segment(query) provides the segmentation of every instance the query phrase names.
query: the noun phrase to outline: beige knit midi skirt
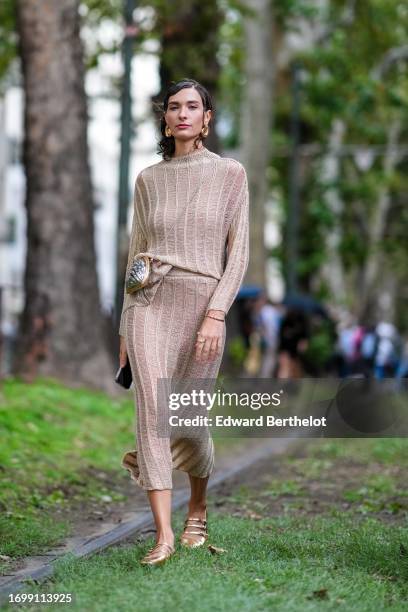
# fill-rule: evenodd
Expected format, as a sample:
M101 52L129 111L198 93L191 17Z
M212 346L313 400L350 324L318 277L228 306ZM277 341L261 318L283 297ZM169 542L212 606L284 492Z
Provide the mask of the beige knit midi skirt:
M210 430L196 437L160 436L158 430L160 404L157 399L157 378L194 378L217 379L225 344L226 328L224 323L221 350L213 361L200 362L195 359L195 346L198 331L203 321L209 301L219 281L214 278L166 264L168 270L157 285L149 301L144 298L142 289L132 305L125 312L125 341L133 378L133 388L135 404L135 435L136 449L125 453L121 465L130 472L131 478L142 488L148 490L172 489L172 469L183 470L192 476L204 478L210 475L214 467L214 445Z

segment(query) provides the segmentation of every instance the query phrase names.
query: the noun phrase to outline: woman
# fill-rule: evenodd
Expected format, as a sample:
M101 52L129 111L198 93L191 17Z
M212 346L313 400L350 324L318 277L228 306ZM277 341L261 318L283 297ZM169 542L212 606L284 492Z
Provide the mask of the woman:
M238 291L248 265L249 247L248 188L245 168L233 158L223 158L207 149L202 142L208 134L213 107L208 91L195 80L184 80L173 84L165 95L160 127L162 136L159 146L164 159L140 171L136 181L133 219L127 269L128 274L134 255L142 253L153 258L152 267L153 283L131 294L125 292L120 327L120 365L124 366L128 355L133 377L137 418L136 437L137 450L126 452L121 463L129 471L132 479L147 492L156 525L156 544L142 560L142 564L154 565L163 562L174 553L174 536L171 525L172 468L188 472L191 488L191 495L181 543L187 546L201 546L207 539L206 491L208 479L214 467L214 448L211 435L172 438L159 436L156 385L159 378L194 378L217 379L225 343L225 317Z

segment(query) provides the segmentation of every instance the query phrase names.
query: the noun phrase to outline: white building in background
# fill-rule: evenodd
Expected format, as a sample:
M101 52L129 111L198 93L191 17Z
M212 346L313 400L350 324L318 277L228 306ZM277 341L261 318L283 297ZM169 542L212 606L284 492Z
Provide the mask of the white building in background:
M23 297L22 289L25 261L26 227L26 218L24 205L25 183L25 175L21 160L23 121L22 111L23 97L22 89L16 85L10 84L0 102L0 232L0 288L1 302L0 306L1 322L1 332L6 336L12 336L16 326L16 318L23 305Z

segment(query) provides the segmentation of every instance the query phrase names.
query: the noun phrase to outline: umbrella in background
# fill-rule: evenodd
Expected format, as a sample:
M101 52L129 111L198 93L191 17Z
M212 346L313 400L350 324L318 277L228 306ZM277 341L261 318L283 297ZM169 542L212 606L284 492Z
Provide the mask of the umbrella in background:
M236 297L237 300L241 299L245 299L256 298L261 294L263 290L261 287L254 285L243 285L238 292L237 296Z
M296 308L310 314L317 314L327 319L330 318L326 308L319 302L311 296L302 294L288 294L284 299L282 303L286 306Z

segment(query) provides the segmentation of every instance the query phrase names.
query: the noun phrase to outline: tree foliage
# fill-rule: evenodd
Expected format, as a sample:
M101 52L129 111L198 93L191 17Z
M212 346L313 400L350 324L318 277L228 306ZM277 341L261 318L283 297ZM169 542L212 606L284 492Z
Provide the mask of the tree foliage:
M305 24L312 37L298 52L290 51L292 59L300 62L302 75L301 96L300 256L298 266L301 287L323 297L334 298L319 271L327 258L326 237L335 228L340 230L339 254L350 293L350 308L358 295L359 282L371 258L379 253L402 287L407 284L407 246L408 214L403 202L407 189L407 143L408 74L407 70L408 8L402 0L372 0L368 2L329 0L325 3L301 0L272 0L276 52L284 51L289 32L302 32ZM243 0L203 1L200 6L200 18L195 19L189 0L142 0L135 14L139 30L135 43L135 53L149 40L160 41L164 34L168 43L162 62L162 74L182 75L185 57L198 75L203 74L212 60L208 56L216 46L221 72L218 80L217 111L223 130L221 136L224 146L235 147L240 144L240 103L246 87L251 87L250 75L245 75L244 19L251 19L251 12ZM290 152L289 122L292 105L289 64L278 66L274 91L274 123L271 135L272 150L269 173L271 191L280 202L285 221L289 194L288 183ZM82 0L79 6L87 36L86 47L88 69L96 66L102 54L119 51L122 36L123 0ZM0 6L0 82L16 54L14 0L3 0ZM322 169L329 153L330 138L336 121L344 124L344 137L340 147L339 170L335 178L325 178ZM383 233L374 240L373 226L381 197L389 197ZM104 21L118 25L118 37L108 46L100 34ZM215 9L225 15L219 29L213 29ZM177 30L186 23L192 26L188 36L177 36ZM335 191L341 206L333 211L329 196ZM282 246L271 253L285 263L284 240ZM393 148L398 151L391 165L386 163ZM396 142L390 145L390 133L396 128ZM381 292L381 278L376 278L376 289ZM365 160L361 157L364 147L368 147Z

